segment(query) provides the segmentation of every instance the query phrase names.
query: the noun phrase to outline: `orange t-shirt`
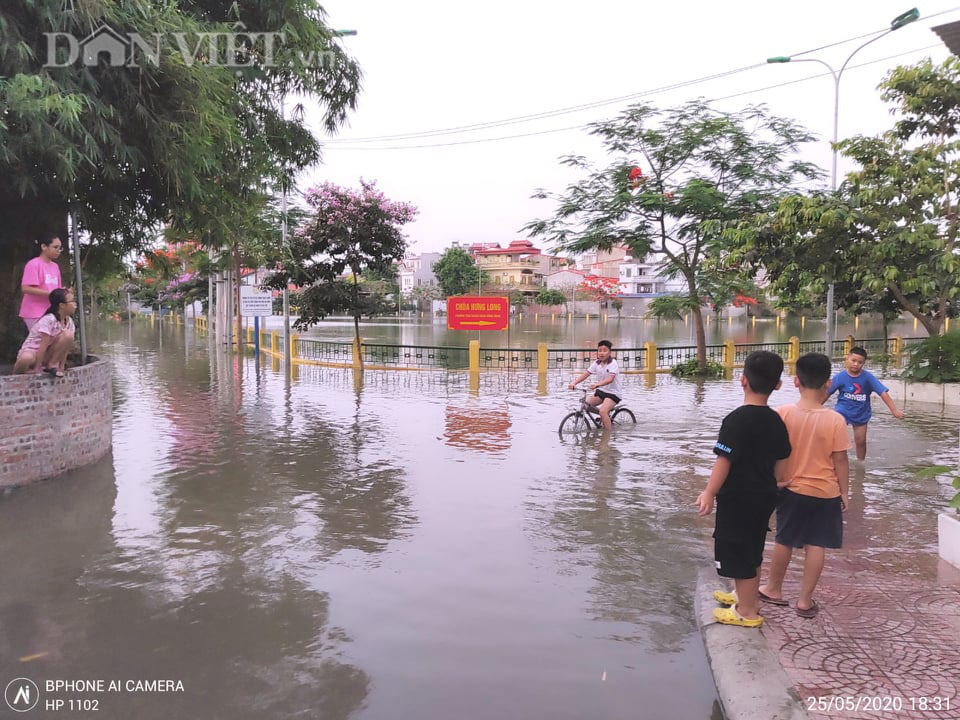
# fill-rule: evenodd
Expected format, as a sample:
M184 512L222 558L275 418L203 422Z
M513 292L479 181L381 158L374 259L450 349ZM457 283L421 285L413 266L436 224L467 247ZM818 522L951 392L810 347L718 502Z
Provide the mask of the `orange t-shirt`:
M844 418L837 411L824 407L813 409L800 408L796 405L787 405L776 408L786 426L792 451L786 462L785 477L788 489L795 493L822 498L831 498L840 496L839 482L832 459L832 452L847 451L851 446Z

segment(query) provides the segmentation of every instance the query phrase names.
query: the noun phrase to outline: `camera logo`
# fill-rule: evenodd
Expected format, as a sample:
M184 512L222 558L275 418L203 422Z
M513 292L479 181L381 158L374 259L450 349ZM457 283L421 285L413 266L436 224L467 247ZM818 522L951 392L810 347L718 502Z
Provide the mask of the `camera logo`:
M8 683L5 690L4 697L6 703L14 712L26 712L32 710L38 703L40 694L38 686L31 680L27 678L16 678Z

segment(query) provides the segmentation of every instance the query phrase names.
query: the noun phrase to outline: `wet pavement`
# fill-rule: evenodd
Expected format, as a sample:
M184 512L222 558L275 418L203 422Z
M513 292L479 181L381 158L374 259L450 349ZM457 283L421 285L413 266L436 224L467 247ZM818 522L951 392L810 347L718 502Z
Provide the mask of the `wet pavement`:
M822 608L815 619L800 619L792 609L764 604L764 636L779 657L803 704L815 718L903 718L955 720L960 717L960 571L937 557L936 509L929 495L916 486L927 484L882 465L890 453L880 448L863 466L851 465L851 505L846 518L844 549L828 552L826 567L815 596ZM800 552L796 552L784 589L786 598L795 597L799 586ZM945 465L956 458L940 457Z

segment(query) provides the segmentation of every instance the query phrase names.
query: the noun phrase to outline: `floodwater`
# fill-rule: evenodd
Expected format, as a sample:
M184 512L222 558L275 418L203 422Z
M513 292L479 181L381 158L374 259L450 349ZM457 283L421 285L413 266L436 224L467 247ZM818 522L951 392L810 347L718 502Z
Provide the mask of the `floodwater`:
M696 571L710 561L710 520L696 517L691 505L707 479L719 420L743 399L736 381L692 382L627 376L626 397L641 423L605 436L561 440L555 429L578 395L563 389L570 378L553 372L542 395L530 373L484 374L476 394L464 374L368 371L360 385L349 370L295 367L291 378L275 363L218 354L190 328L113 323L97 328L92 343L116 367L113 456L79 472L0 495L3 582L0 586L0 680L26 676L39 684L43 698L30 717L269 719L280 718L452 720L674 718L719 720L719 707L692 611ZM864 515L925 506L933 518L943 493L934 480L910 480L904 467L955 458L958 414L915 410L898 423L879 404L870 431L871 469L862 485ZM44 692L47 681L103 681L107 690ZM182 692L136 692L136 680L182 682ZM44 710L44 701L97 701L97 711ZM774 405L797 397L789 381Z
M680 346L696 344L694 323L689 317L686 322L623 317L618 319L615 314L570 319L560 316L524 314L512 317L509 330L481 333L479 339L483 347L535 348L537 342L545 342L555 348L594 347L598 339L609 338L615 347L636 348L649 341L664 345ZM361 320L361 336L369 342L408 345L443 346L466 346L470 340L478 338L477 332L447 330L447 317L385 316ZM721 318L718 322L713 315L705 325L707 344L721 344L729 338L738 343L785 342L795 335L802 341L824 340L825 326L823 319ZM304 335L334 342L352 342L354 334L353 318L335 318L331 317L312 326ZM883 337L882 324L877 318L839 322L834 332L837 339L852 335L859 339ZM888 331L890 337L926 337L923 327L914 327L913 319L903 319L890 324ZM273 317L266 320L270 329L282 329L282 317Z

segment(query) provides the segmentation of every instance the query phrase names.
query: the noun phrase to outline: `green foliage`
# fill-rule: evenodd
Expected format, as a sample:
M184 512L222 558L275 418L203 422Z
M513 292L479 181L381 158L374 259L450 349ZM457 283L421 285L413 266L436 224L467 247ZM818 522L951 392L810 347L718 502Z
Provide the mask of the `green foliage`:
M359 341L359 319L390 311L395 308L395 303L388 303L381 293L361 293L359 280L364 270L385 277L392 272L394 263L402 259L407 245L400 227L414 219L417 208L407 203L390 201L371 183L361 181L361 190L353 190L326 183L307 192L306 199L311 211L303 225L297 228L292 239L289 258L285 259L280 270L269 278L266 285L275 289L282 289L292 283L304 289L300 294L300 316L295 326L302 331L333 312L346 311L354 316L355 336ZM344 279L349 270L353 278Z
M433 270L444 296L448 297L462 295L476 291L481 280L481 272L471 257L464 249L457 247L451 247L445 251L438 261L434 265Z
M665 273L685 279L691 306L700 307L703 287L719 282L720 276L742 275L746 265L727 262L728 246L743 217L774 210L785 188L820 175L812 164L794 159L811 136L793 123L770 115L760 108L749 108L737 113L719 113L703 101L695 101L663 112L645 104L632 105L615 119L591 124L591 133L600 139L612 160L605 168L594 168L583 157L569 156L561 161L584 176L560 194L539 190L533 197L555 201L555 215L528 223L525 228L530 235L544 237L557 248L576 253L626 246L633 257L643 258L655 251L664 258ZM706 368L706 341L702 318L694 313L699 366ZM631 181L630 172L642 161L644 181Z
M528 296L521 291L517 290L511 290L508 294L508 301L510 306L516 308L518 311L526 305L528 301Z
M955 471L955 469L949 466L935 465L920 468L914 471L915 477L922 478L932 478L947 474ZM960 492L957 492L949 502L949 506L960 512ZM960 491L960 476L954 476L951 480L951 487Z
M960 382L960 333L955 332L944 335L932 336L915 345L908 346L909 356L903 376L914 381L936 383Z
M683 378L687 377L702 378L716 378L723 377L724 373L724 369L722 365L714 361L708 360L702 368L695 357L684 362L675 366L671 370L672 376Z
M251 0L239 3L210 0L172 2L87 0L80 2L8 0L0 16L0 209L20 208L16 221L0 229L0 337L16 319L10 279L28 258L27 243L45 230L64 231L68 206L95 244L116 242L124 253L149 246L162 224L170 224L206 246L236 248L236 236L247 234L249 213L260 207L249 196L271 186L289 185L296 172L320 159L320 145L300 111L285 118L278 98L294 93L320 105L322 125L330 132L343 122L359 91L360 68L343 51L317 4L303 0ZM143 60L134 68L109 66L104 57L94 68L80 62L47 68L47 33L60 32L82 38L103 24L122 34L135 32L146 38L161 35L159 63ZM179 32L190 48L198 47L205 33L235 33L238 20L252 33L284 32L285 38L268 64L264 46L238 43L235 56L218 58L220 64L208 64L201 54L188 63L173 37ZM299 63L300 52L319 54L325 62ZM226 61L244 63L241 68L227 66Z
M663 319L668 320L677 320L682 319L683 315L691 311L693 305L689 297L677 295L664 295L651 300L645 317L653 317L659 320Z
M416 303L431 301L440 299L441 292L439 288L433 285L422 285L413 287L410 292L411 299Z
M536 304L544 306L551 306L565 304L567 300L566 296L560 290L543 288L535 297Z
M923 324L929 335L937 334L945 318L956 315L960 301L960 258L957 253L958 219L956 193L960 180L960 143L956 140L960 115L960 60L952 56L939 67L926 60L915 66L896 68L882 84L884 99L897 103L901 117L892 130L878 137L854 137L838 143L839 150L861 169L849 174L836 194L819 192L785 198L775 213L743 223L735 238L744 261L767 269L773 291L792 298L805 289L819 297L831 280L875 297L883 314L896 308L908 311ZM840 301L855 309L863 303L848 292L840 295Z

